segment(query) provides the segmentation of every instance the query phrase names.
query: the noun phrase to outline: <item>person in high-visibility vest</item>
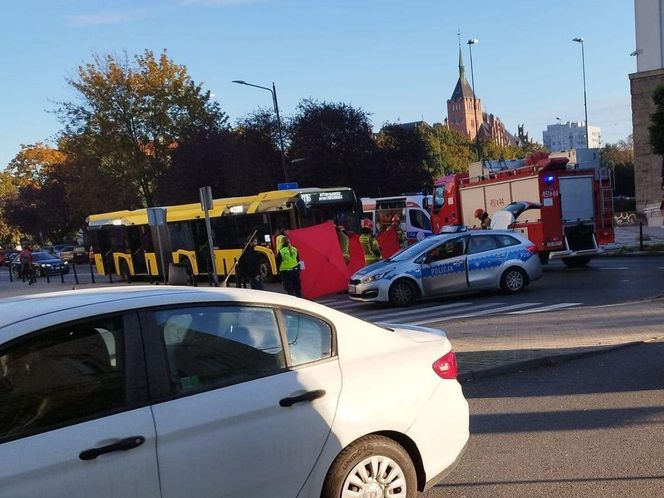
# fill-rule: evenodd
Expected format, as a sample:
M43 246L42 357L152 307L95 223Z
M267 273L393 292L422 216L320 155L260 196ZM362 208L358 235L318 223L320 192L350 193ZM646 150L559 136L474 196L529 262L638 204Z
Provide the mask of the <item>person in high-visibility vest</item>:
M282 227L280 227L277 232L277 235L275 239L275 252L278 256L280 250L283 246L284 244L284 240L286 237L285 233L285 229Z
M277 262L279 270L285 290L289 295L293 295L297 297L302 297L300 277L300 259L298 253L297 248L292 245L290 239L284 235L283 244L277 255Z
M361 234L359 240L363 250L366 265L374 263L380 260L382 257L379 245L372 231L373 227L373 222L369 219L364 219L362 222Z
M348 264L350 260L350 241L348 236L345 231L344 225L336 225L336 229L337 235L342 253L345 263Z

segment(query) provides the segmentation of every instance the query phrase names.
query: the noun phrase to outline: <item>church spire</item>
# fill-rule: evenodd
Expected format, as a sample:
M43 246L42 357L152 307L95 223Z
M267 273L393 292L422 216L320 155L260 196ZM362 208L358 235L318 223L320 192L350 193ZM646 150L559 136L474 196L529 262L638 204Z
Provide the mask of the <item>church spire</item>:
M461 41L461 32L459 28L457 34L458 38L459 50L459 75L460 79L465 79L465 70L463 58L462 54Z

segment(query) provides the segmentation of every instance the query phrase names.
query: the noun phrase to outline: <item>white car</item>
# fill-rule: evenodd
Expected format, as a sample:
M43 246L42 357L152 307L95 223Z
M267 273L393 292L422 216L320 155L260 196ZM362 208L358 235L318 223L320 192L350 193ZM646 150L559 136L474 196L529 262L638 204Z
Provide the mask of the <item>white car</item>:
M469 438L469 409L456 378L456 357L443 331L413 327L379 327L318 304L281 294L250 290L144 286L132 288L94 289L0 299L0 497L189 498L202 497L412 497L437 482L452 469Z

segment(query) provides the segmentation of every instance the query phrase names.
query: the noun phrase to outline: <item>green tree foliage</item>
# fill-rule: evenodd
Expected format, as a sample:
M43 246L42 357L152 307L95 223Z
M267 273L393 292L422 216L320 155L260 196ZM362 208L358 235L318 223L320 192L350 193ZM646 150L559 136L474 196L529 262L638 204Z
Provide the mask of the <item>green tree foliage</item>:
M420 123L407 125L393 124L384 125L377 137L377 142L380 152L381 166L380 181L377 182L378 194L382 196L413 192L427 191L431 189L433 176L436 172L436 164L433 158L433 152L427 139L430 126Z
M12 175L7 171L0 171L0 245L6 244L11 245L17 244L20 240L21 234L20 230L9 223L4 212L5 205L16 197L18 189L14 183Z
M376 195L379 191L378 186L382 180L379 166L377 162L377 146L372 133L372 127L367 113L343 103L330 103L305 100L299 104L296 114L290 125L290 138L289 157L298 160L290 166L290 177L302 186L351 186L361 195Z
M145 205L153 205L155 187L160 178L168 170L171 152L187 139L203 130L215 130L225 127L227 118L216 103L210 100L210 93L202 91L202 86L191 79L185 66L175 64L164 52L157 56L147 49L142 55L118 57L111 55L94 55L92 62L78 68L76 77L68 80L69 85L77 92L79 99L61 103L57 113L65 126L64 137L84 135L89 149L85 155L97 157L102 171L116 182L117 187L133 190Z
M649 138L652 151L654 153L662 156L661 186L664 190L664 85L660 85L655 90L652 97L656 107L655 112L651 116L651 124L649 127Z
M475 160L475 154L472 143L468 139L458 132L450 129L440 123L435 123L432 127L425 130L425 138L429 145L432 161L435 165L432 172L433 178L456 172L467 171L469 164Z
M614 195L618 196L635 197L634 159L633 144L630 136L626 141L622 140L614 144L607 144L600 150L600 159L602 164L613 168L615 181L614 186Z

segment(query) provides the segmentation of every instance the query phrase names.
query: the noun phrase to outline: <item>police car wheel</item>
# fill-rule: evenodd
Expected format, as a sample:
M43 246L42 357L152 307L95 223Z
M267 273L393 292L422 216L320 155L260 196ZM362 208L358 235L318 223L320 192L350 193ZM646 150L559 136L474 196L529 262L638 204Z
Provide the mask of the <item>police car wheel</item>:
M388 294L390 304L397 306L408 306L414 303L417 297L417 291L414 284L405 279L395 281L390 287Z
M514 267L506 269L501 278L501 287L505 292L516 293L524 289L527 284L527 275L521 268Z

